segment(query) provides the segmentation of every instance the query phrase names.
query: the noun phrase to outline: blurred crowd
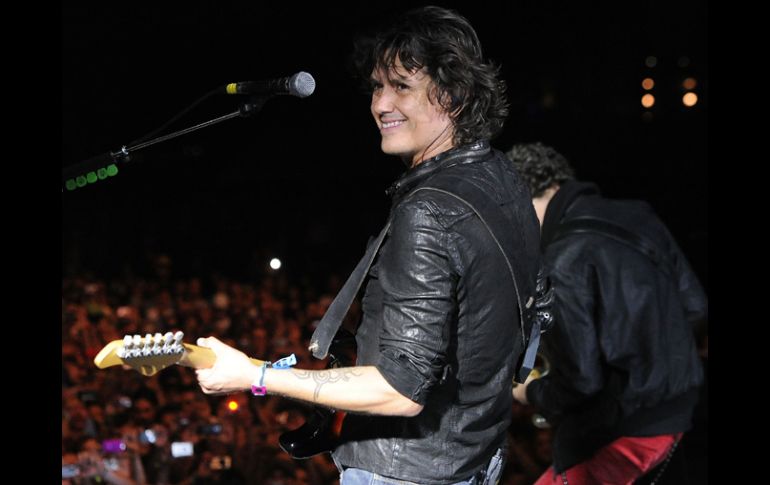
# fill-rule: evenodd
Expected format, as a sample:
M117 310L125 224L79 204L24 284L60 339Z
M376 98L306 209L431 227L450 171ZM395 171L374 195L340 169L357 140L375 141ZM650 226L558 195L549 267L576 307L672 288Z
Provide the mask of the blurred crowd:
M153 278L122 277L107 282L90 275L64 277L62 291L62 483L169 484L328 484L337 482L337 472L327 453L307 460L292 460L278 445L279 434L302 425L313 410L306 405L271 396L256 398L247 393L208 397L199 390L193 369L174 365L150 377L117 365L100 371L92 360L108 342L130 335L182 330L185 342L194 344L197 337L213 335L253 356L273 361L293 353L304 368L324 368L325 362L310 358L306 343L337 288L336 280L330 280L328 291L318 292L308 285L289 285L285 276L277 272L254 284L244 284L220 277L171 280L168 258L161 258Z
M169 258L162 256L152 277L125 276L107 281L86 273L64 277L62 285L62 484L193 485L220 484L329 485L338 483L338 473L327 452L305 460L294 460L278 446L281 433L300 427L313 412L311 406L274 396L254 397L248 392L215 397L202 394L191 368L173 365L150 377L120 366L99 370L92 361L105 344L125 336L184 331L186 343L194 343L198 337L214 336L244 351L248 356L273 361L294 353L301 368L324 368L327 362L313 359L307 349L311 334L341 285L338 275L321 285L307 281L293 282L281 271L266 274L257 281L241 282L222 276L173 278ZM551 429L534 427L532 407L514 404L509 436L510 452L502 483L506 485L531 484L551 463ZM361 314L355 303L345 324L352 325Z

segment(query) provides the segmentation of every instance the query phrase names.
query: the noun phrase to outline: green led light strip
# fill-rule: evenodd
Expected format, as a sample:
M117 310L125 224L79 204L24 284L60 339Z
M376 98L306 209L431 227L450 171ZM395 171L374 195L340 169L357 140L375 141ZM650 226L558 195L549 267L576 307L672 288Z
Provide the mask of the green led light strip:
M96 171L91 171L84 175L82 175L66 180L65 187L69 192L76 189L116 175L118 172L118 168L116 164L111 164L106 167L101 168Z

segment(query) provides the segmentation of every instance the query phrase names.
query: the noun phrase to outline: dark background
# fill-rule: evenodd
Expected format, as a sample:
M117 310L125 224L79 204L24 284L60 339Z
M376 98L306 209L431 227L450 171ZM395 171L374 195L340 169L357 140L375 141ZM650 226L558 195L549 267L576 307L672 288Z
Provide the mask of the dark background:
M348 272L361 254L368 236L378 231L390 203L383 190L405 169L399 160L380 153L379 136L368 110L369 103L345 67L355 33L370 22L419 3L396 1L344 6L323 2L187 2L69 2L62 4L62 167L67 167L104 152L113 151L155 129L204 94L225 83L287 76L303 69L315 76L317 91L305 100L287 96L271 99L256 116L231 120L134 153L117 176L62 195L63 272L90 270L107 277L122 274L127 268L142 273L157 254L169 254L177 276L221 272L236 278L250 278L276 254L291 274L323 275L329 271ZM501 65L511 107L504 131L492 144L505 151L515 142L540 140L557 148L573 162L581 179L597 181L607 196L648 200L667 223L708 289L707 157L708 59L706 1L607 2L602 8L585 2L439 2L460 12L476 27L487 57ZM170 128L180 129L236 110L242 98L222 95L208 99ZM653 76L657 101L648 120L643 117L641 80ZM693 109L682 106L682 79L696 77L699 102ZM644 64L648 55L658 58L655 68Z

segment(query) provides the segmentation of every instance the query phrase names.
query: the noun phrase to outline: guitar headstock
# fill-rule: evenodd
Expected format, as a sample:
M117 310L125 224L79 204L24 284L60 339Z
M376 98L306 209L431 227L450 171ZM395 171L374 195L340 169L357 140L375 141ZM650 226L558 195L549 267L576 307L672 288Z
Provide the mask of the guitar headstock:
M168 332L164 335L160 333L148 334L143 338L139 335L126 335L123 340L115 340L106 345L94 358L95 365L101 369L117 365L127 365L133 368L145 376L151 376L165 368L180 362L185 355L185 348L182 342L184 335L180 330L175 333Z

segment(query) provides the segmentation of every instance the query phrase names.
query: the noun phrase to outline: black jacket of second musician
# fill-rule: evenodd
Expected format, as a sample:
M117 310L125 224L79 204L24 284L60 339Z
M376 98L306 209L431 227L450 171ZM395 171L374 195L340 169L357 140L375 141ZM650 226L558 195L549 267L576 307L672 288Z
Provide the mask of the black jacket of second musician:
M556 427L553 452L555 470L560 472L589 458L595 451L621 436L649 436L681 432L689 429L703 374L693 334L694 323L707 317L707 298L688 262L666 227L645 202L602 198L594 184L570 181L561 186L548 205L543 224L544 265L555 292L555 326L543 336L542 345L552 364L551 374L528 385L527 397ZM592 232L560 232L560 228L581 218L592 218L607 222L646 240L659 253L657 261L623 241Z

